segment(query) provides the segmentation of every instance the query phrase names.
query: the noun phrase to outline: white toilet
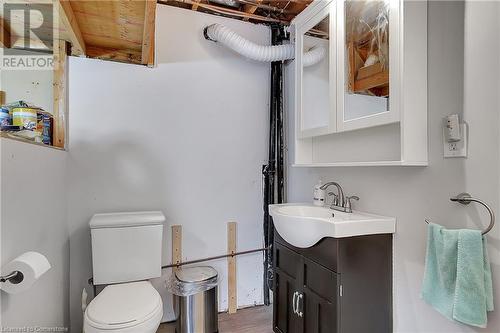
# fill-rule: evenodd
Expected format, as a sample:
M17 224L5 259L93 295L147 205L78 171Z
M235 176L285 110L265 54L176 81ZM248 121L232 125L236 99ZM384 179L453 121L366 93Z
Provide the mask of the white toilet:
M160 212L135 212L131 213L95 214L90 221L92 245L93 280L95 285L107 285L90 303L85 310L84 319L84 333L155 333L159 326L163 313L163 306L161 298L158 292L147 279L161 276L162 233L165 216Z

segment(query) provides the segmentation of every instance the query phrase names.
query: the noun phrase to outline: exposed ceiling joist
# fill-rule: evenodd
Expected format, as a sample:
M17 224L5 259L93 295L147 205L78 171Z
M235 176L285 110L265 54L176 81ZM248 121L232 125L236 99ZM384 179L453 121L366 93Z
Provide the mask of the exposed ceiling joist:
M244 11L210 3L199 2L197 8L202 8L205 12L218 15L220 14L229 17L242 19L247 18L251 19L256 22L279 23L287 24L289 22L277 18L247 13ZM164 5L169 5L178 7L183 4L190 5L195 5L194 0L158 0L157 3Z
M198 7L199 4L201 0L194 0L194 2L192 6L192 10L197 11Z
M145 14L143 35L142 48L141 63L150 66L154 65L154 52L155 30L156 4L156 0L147 0L145 4Z
M308 6L314 0L237 0L227 1L219 0L215 1L205 0L157 0L159 4L174 6L187 9L239 19L246 21L259 22L288 24L294 17ZM238 5L232 6L233 3Z
M86 50L86 46L81 32L76 18L69 0L57 0L58 9L60 23L65 27L66 33L72 46L72 55L85 55Z
M94 58L105 60L109 60L128 63L135 64L141 64L141 58L142 56L140 51L113 49L104 48L93 46L87 46L87 56Z
M250 5L246 4L244 9L246 13L253 14L254 14L257 9L258 9L258 6L254 5ZM256 0L256 4L261 4L262 2L262 0ZM247 21L250 19L247 17L246 17L242 20Z

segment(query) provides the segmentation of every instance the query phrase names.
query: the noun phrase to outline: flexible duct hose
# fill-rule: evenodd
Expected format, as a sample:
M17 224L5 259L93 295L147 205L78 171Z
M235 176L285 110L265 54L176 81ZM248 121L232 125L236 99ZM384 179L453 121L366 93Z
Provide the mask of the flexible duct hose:
M303 54L303 57L302 62L305 67L311 66L320 62L325 58L326 54L326 48L323 46L315 46Z
M244 38L228 28L220 24L214 24L207 26L204 30L204 35L206 39L218 42L241 55L253 60L267 62L280 61L294 59L295 46L291 44L271 46L265 46L256 44ZM321 61L326 56L326 49L322 46L315 46L303 54L303 65L307 67L315 64Z

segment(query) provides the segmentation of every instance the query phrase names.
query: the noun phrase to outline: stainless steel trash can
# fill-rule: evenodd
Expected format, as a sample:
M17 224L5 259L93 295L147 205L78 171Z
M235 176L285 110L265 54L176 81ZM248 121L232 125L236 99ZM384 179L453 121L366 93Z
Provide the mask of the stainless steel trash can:
M176 333L218 333L218 296L217 285L218 273L214 268L207 266L200 267L191 267L178 270L175 274L176 281L187 296L174 295L174 308L176 319Z

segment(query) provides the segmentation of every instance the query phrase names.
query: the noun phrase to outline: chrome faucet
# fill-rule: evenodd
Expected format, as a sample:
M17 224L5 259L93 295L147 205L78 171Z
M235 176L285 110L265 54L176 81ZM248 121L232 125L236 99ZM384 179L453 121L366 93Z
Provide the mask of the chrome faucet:
M336 182L328 182L319 188L326 191L330 186L335 186L337 189L337 194L329 191L328 195L333 197L330 205L330 209L344 212L348 213L352 213L352 205L351 200L359 200L359 197L355 196L345 196L342 188L340 184Z
M334 192L329 192L328 195L333 196L333 198L331 204L331 209L336 209L333 207L342 207L344 206L344 202L345 200L343 190L339 183L335 182L327 182L327 183L321 186L320 189L325 190L326 190L331 186L335 186L337 189L337 194L333 193Z

